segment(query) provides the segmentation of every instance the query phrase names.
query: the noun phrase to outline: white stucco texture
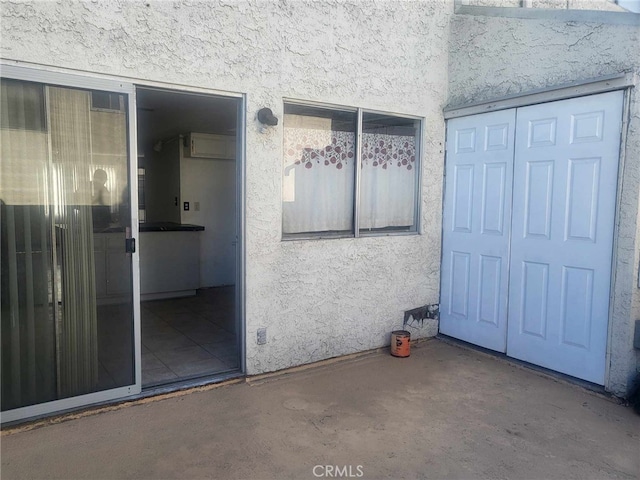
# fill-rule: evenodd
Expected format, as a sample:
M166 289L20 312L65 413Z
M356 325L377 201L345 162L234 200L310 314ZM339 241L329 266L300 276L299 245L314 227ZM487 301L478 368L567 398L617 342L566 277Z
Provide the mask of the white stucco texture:
M444 123L441 110L446 102L449 18L453 12L453 2L436 1L402 2L324 1L146 1L2 3L2 55L4 59L160 82L177 89L182 85L247 94L246 167L246 373L255 374L388 345L391 331L402 326L403 311L438 301L439 285ZM281 241L282 123L262 133L254 116L261 107L270 107L281 120L284 98L318 101L420 116L425 119L422 148L421 235L306 241ZM431 336L438 330L435 320L411 330L413 338ZM256 345L257 328L267 327L267 345Z
M249 373L264 372L387 345L392 330L401 327L404 310L439 301L441 207L444 125L440 111L446 99L448 9L436 3L412 3L394 2L379 4L359 2L354 6L321 2L313 4L292 3L285 18L279 18L283 45L278 65L282 70L279 89L265 91L264 98L249 105L247 142L247 369ZM262 134L253 121L256 109L264 105L273 106L277 116L281 116L281 97L317 100L424 116L421 235L308 241L281 241L282 132L279 127ZM438 326L432 321L411 331L414 338L435 335ZM263 326L268 328L267 345L256 345L256 329Z
M584 10L600 10L620 12L625 12L626 10L614 2L614 0L530 0L528 8L543 9L561 9ZM467 0L462 4L473 6L498 7L508 7L517 8L522 7L526 3L521 0Z
M625 72L638 72L640 68L640 27L631 25L599 23L583 23L555 20L551 17L536 19L523 19L468 15L457 15L452 18L449 66L450 82L449 105L458 105L526 92L531 90ZM605 387L614 394L625 395L633 383L639 363L638 351L633 349L633 322L640 317L640 300L637 286L638 244L638 209L640 178L640 105L636 87L630 92L629 124L621 164L622 169L616 240L614 248L614 273L612 287L612 313L610 324L608 369L609 374Z

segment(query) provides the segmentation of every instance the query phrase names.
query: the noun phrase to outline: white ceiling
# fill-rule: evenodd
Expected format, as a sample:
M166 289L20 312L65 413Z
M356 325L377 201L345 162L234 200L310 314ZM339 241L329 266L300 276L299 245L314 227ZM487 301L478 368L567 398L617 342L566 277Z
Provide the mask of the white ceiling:
M154 89L138 88L136 93L137 101L138 129L138 148L140 154L145 153L158 141L164 141L182 134L191 132L235 135L236 128L239 99Z

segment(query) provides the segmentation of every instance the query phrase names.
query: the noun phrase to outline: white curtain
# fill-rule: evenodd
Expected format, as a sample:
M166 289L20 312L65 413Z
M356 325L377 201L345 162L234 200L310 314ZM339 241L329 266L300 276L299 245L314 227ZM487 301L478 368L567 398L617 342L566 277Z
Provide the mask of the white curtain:
M320 119L306 118L290 115L285 117L284 142L283 230L285 234L309 232L350 231L352 227L353 211L355 136L354 132L331 131L329 121L323 129ZM363 133L361 150L362 160L359 207L360 217L360 230L410 227L415 223L416 161L416 136L381 133ZM314 120L312 128L304 126Z
M54 399L56 395L54 324L49 287L51 282L51 247L49 241L51 226L43 206L15 205L3 205L0 209L2 254L2 286L0 295L2 302L1 324L2 328L2 380L1 384L2 408L7 409Z
M286 115L284 129L283 230L285 234L308 232L351 231L353 222L353 203L355 160L355 132L335 131L331 130L330 119L301 118L295 115ZM309 119L316 120L314 125L307 127L302 122Z
M414 225L416 179L415 144L415 136L372 133L363 133L362 140L362 161L360 191L360 229L378 229L392 227L408 227Z
M42 86L3 80L0 91L0 116L1 148L0 171L0 198L7 205L42 205L45 192L42 185L35 178L46 178L49 160L48 155L48 139L43 116L44 95Z
M57 395L55 351L55 328L53 311L52 276L51 212L48 187L49 165L47 137L43 115L44 96L42 86L3 80L1 86L0 113L0 193L1 281L0 294L1 312L0 317L2 346L1 351L1 401L3 410L55 399Z
M91 128L89 92L63 88L47 87L52 155L52 161L56 171L54 190L56 217L56 237L58 244L58 262L62 286L61 311L59 318L59 396L64 397L95 391L98 381L98 343L92 205L90 182L92 173L91 156Z

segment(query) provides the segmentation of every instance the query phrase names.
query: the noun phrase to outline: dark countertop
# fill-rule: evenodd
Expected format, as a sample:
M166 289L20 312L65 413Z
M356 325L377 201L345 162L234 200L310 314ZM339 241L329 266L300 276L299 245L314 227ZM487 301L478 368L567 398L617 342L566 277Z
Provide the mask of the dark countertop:
M205 230L204 226L189 224L181 224L170 222L147 222L139 224L139 232L153 232L176 231L203 231Z
M170 222L145 222L139 224L139 232L173 232L196 231L203 231L205 230L204 226L189 224L181 224ZM111 226L104 228L94 228L94 233L123 233L125 229L121 226Z

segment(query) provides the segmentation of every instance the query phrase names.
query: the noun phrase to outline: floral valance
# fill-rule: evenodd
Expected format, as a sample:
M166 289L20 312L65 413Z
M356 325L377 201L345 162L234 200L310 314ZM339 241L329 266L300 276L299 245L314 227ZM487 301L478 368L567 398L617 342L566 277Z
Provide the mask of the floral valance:
M286 130L284 149L284 154L285 165L302 165L308 169L318 166L333 166L339 170L348 165L355 158L355 136L354 132L332 131L292 128ZM380 167L385 170L392 167L411 170L415 167L415 137L383 134L364 133L362 140L362 167Z

